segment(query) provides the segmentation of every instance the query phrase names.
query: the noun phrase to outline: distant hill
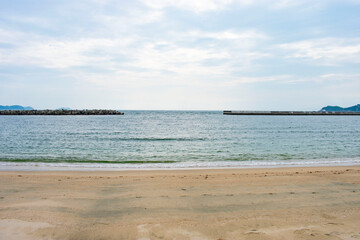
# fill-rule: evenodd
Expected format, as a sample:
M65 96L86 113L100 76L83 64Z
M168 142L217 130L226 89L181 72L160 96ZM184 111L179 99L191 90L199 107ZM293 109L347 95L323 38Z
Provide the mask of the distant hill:
M61 107L61 108L56 109L58 110L71 110L71 108L65 107Z
M0 105L0 110L33 110L33 108L31 107L24 107L19 105L15 105L7 106Z
M360 112L360 104L358 104L347 108L343 108L338 106L330 106L324 107L319 111L326 112Z

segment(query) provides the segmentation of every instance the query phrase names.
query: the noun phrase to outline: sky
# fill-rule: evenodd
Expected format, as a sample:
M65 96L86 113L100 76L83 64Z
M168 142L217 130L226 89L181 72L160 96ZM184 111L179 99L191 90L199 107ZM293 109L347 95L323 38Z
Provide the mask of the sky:
M277 1L263 0L113 0L1 0L0 5L0 105L16 105L31 106L38 109L52 109L62 107L78 109L161 110L318 110L327 105L351 106L360 103L360 0L281 0Z

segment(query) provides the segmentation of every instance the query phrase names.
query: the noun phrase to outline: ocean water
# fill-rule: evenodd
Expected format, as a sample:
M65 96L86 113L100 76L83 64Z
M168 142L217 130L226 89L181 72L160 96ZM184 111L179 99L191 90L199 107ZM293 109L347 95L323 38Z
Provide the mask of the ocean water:
M360 116L224 116L220 111L126 111L124 116L0 116L0 169L11 167L53 167L125 169L134 168L160 168L255 167L345 165L360 164Z

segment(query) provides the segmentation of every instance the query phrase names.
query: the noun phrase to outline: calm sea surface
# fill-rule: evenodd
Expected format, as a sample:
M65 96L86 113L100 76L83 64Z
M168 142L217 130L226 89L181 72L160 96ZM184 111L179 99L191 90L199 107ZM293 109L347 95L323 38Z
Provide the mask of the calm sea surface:
M130 168L233 167L279 166L337 165L360 164L360 116L224 116L221 112L189 111L125 111L125 116L0 116L0 167L19 166L83 167Z

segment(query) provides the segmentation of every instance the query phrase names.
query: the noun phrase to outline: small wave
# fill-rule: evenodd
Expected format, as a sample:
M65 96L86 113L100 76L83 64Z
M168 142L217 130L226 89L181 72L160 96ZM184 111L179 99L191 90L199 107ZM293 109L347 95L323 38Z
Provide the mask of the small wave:
M0 162L4 162L23 163L80 163L101 164L149 164L160 163L164 164L171 163L175 163L178 161L168 160L117 160L99 160L79 159L34 159L31 158L27 159L0 159Z
M120 141L130 141L143 142L147 142L166 141L202 141L207 140L204 138L173 138L169 137L161 138L149 137L151 138L138 137L140 138L134 137L130 138L112 137L98 137L95 139L99 140L103 140Z
M300 160L304 158L298 156L285 153L275 154L255 154L245 153L243 154L238 154L237 156L231 157L226 157L225 156L224 161L268 161L275 160L284 161L293 159L296 160Z
M153 169L175 169L218 168L263 168L292 167L321 166L345 166L360 165L360 159L356 158L357 159L312 159L314 160L309 159L304 161L242 161L238 162L230 161L219 161L201 162L197 161L183 162L177 162L170 164L154 161L155 162L147 161L146 163L138 164L134 160L129 163L114 164L106 163L99 163L93 162L89 163L83 162L74 163L74 162L69 163L65 162L48 163L40 162L4 162L0 161L0 170L76 170L90 170L88 169L97 170L125 170L140 169L144 170Z

